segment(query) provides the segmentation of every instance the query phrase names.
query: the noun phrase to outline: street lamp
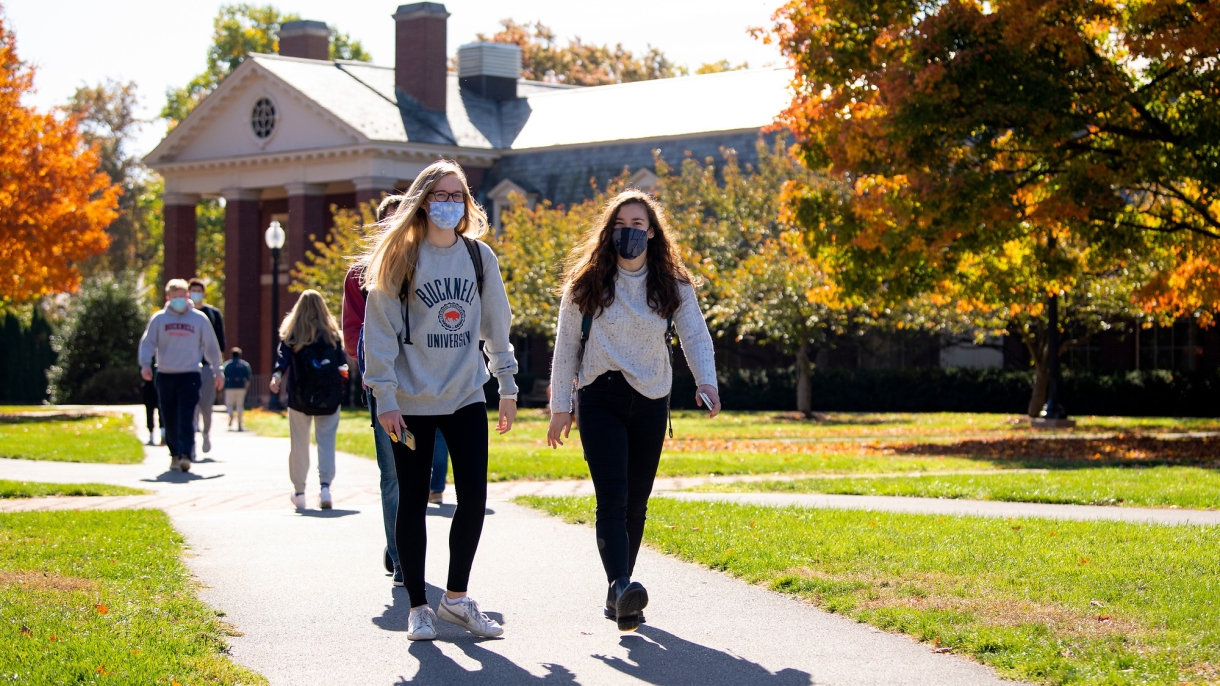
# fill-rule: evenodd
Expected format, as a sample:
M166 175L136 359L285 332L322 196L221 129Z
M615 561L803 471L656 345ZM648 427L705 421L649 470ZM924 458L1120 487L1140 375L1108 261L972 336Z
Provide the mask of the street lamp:
M272 220L265 234L265 241L271 252L272 259L271 290L271 363L274 370L278 347L278 336L279 286L278 281L280 252L284 245L286 236L285 232L277 220ZM272 410L282 410L278 393L272 393L269 399L268 408Z

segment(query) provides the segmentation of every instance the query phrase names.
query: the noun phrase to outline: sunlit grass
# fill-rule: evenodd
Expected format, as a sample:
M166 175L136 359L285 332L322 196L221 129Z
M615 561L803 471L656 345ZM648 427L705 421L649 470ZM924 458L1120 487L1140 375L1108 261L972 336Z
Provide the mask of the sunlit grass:
M35 417L8 416L0 416L0 457L39 460L78 462L140 464L144 458L143 446L136 436L130 415Z
M1011 520L809 508L776 508L655 498L651 501L645 541L660 550L806 600L823 608L969 656L998 669L1006 677L1038 682L1109 684L1214 682L1220 675L1220 560L1214 553L1220 543L1220 528L1028 519ZM593 521L592 498L521 498L521 502L576 523ZM637 570L645 584L649 571Z
M148 490L123 486L98 483L89 483L67 484L21 481L0 480L0 499L45 497L50 496L111 496L144 495L152 492Z

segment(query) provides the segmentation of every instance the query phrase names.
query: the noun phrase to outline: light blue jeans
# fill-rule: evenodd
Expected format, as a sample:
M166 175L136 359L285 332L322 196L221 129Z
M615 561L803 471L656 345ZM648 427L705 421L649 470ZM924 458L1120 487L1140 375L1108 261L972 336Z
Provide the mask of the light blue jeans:
M400 567L399 559L395 541L395 524L398 506L399 494L391 442L388 435L377 419L376 401L370 392L369 398L374 434L377 463L380 471L380 488L382 503L384 528L387 542L387 549L395 567ZM438 429L436 433L430 491L444 491L448 468L448 450L443 437Z

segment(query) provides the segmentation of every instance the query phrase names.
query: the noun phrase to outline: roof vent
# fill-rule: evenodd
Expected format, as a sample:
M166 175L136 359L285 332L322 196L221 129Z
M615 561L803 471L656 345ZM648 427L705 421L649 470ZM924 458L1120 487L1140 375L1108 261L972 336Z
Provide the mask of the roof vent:
M329 60L329 42L330 32L328 27L323 21L299 20L282 23L278 36L279 40L279 54L285 56L321 60Z
M522 63L522 53L520 47L514 44L482 42L463 45L458 49L458 62L459 82L462 90L500 101L517 99L517 81L521 77Z

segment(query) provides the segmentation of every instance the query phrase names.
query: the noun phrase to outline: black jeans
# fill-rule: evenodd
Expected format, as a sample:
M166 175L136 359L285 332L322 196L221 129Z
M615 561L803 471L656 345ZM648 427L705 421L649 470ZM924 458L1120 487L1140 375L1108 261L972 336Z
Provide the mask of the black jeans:
M200 372L176 373L168 373L158 372L155 377L158 394L161 420L166 434L165 442L172 456L183 456L190 457L194 451L194 435L193 422L195 408L199 401L201 378Z
M647 505L657 470L664 440L668 408L667 397L649 399L632 388L621 372L613 371L600 376L579 392L578 418L581 440L596 494L596 533L599 550L608 581L632 575L645 527Z
M427 542L426 519L436 433L438 428L448 445L451 457L457 501L450 528L450 558L447 590L465 593L484 521L487 495L488 423L485 403L466 405L450 415L430 416L403 416L408 428L415 437L417 449L411 450L400 442L392 442L399 492L395 531L396 546L405 584L412 608L427 603L425 591L425 561Z

